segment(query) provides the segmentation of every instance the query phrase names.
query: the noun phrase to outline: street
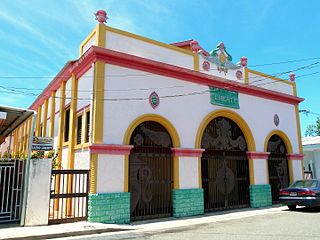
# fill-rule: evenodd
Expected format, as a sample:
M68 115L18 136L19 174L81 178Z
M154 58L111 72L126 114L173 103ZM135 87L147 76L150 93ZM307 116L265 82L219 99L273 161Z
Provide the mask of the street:
M181 239L185 240L190 239L199 239L203 240L208 239L231 240L235 239L240 240L262 239L260 240L279 239L320 239L320 230L319 226L320 216L320 208L311 209L303 208L299 208L295 211L289 211L284 207L272 211L262 212L253 216L247 216L239 217L242 213L235 218L227 218L217 221L168 229L172 225L170 221L165 222L167 229L145 230L137 230L124 233L102 233L104 234L67 238L70 239L89 239L93 240L108 239L148 239L152 240L169 239L176 240ZM214 217L220 217L220 215Z

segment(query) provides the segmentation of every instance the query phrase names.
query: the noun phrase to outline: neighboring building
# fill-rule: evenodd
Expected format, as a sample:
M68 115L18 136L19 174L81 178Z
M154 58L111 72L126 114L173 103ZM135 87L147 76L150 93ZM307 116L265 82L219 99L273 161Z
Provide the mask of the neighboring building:
M320 136L317 136L313 137L306 137L302 138L303 151L304 157L304 167L305 171L311 171L312 173L312 177L315 178L319 178L320 176Z
M302 150L298 106L303 99L297 97L294 76L288 81L264 74L247 68L247 58L241 58L240 64L233 64L231 56L221 43L209 54L192 40L171 44L167 44L103 25L103 19L80 46L80 56L78 60L68 62L30 107L38 112L35 136L53 136L63 169L90 169L89 221L125 223L131 220L156 218L170 216L178 217L202 214L206 212L233 208L269 206L277 201L279 188L287 186L293 180L301 179L303 175Z

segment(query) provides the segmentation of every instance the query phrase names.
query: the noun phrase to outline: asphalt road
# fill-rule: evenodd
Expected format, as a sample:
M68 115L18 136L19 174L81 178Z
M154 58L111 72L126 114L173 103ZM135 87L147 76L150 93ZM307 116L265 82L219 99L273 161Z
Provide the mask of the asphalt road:
M204 240L208 239L231 240L246 240L257 239L262 240L277 239L281 240L285 239L289 239L293 240L297 239L301 240L306 239L320 239L320 208L311 209L303 208L299 208L295 211L290 211L282 209L276 212L254 216L246 217L238 219L229 219L220 221L175 228L168 230L133 232L122 234L113 235L103 234L79 237L71 238L69 239L89 239L93 240L112 239L135 239L158 240L162 239L169 240L178 240L199 239Z

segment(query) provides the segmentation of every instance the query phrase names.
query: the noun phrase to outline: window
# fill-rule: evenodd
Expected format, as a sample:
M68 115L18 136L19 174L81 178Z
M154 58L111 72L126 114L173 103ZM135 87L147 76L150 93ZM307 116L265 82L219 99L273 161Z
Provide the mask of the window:
M86 129L85 138L85 142L89 142L89 139L90 135L89 137L90 125L90 111L87 111L86 114Z
M68 108L65 113L65 122L64 137L64 142L68 142L69 140L69 128L70 112L70 108Z
M81 144L82 134L82 115L81 115L77 117L77 127L76 140L76 144Z

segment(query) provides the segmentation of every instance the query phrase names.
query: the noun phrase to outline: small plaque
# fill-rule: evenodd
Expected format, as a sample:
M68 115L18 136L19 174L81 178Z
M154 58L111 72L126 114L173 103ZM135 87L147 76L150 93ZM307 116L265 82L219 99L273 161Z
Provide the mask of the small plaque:
M149 102L152 108L154 109L158 107L160 102L160 99L157 93L156 92L152 92L149 97Z

